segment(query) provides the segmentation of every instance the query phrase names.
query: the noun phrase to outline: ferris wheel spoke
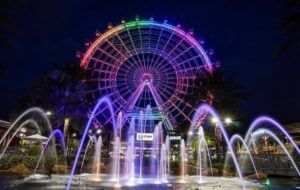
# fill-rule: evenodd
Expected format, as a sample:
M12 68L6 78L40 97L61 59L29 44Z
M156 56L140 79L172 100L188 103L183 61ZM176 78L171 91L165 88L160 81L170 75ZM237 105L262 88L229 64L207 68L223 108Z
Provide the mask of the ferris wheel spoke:
M178 45L182 45L181 44L184 40L184 38L183 38L170 50L172 51L168 52L167 56L170 57L173 52L180 46ZM162 63L157 64L159 65ZM174 62L174 59L173 60Z
M176 31L172 31L172 33L170 34L168 39L166 43L165 43L161 52L166 52L165 51L166 47L169 45L170 41L172 38L175 32ZM159 64L157 65L160 65L162 63L160 62L158 63L158 59L155 61L155 66L157 63ZM160 52L160 58L162 55Z
M193 49L193 46L191 46L187 48L183 51L178 54L174 57L172 58L171 62L173 62L180 57L192 49Z
M113 43L109 40L107 40L107 42L117 53L118 51L118 53L125 61L128 57L129 56L125 56L122 52L119 52L121 51L117 49Z
M190 120L189 116L187 116L183 111L182 112L180 108L173 103L171 103L174 109L178 111L181 115L183 115L185 118L186 119L190 122L191 122L191 118Z
M107 39L108 44L117 52L118 52L121 57L125 60L126 60L132 64L132 62L128 59L129 57L124 55L124 54L117 49L113 43L108 40ZM128 66L127 68L129 68Z
M96 49L101 52L101 53L105 55L116 62L116 63L121 64L123 63L119 60L119 58L112 55L106 51L99 47Z
M170 64L159 64L161 65L157 65L152 69L156 69L163 72L167 73L171 72L171 74L174 69L171 65L170 67Z
M127 32L130 39L130 41L133 47L133 51L134 49L136 56L137 54L138 62L140 64L142 63L138 55L140 53L138 53L134 42L133 41L130 31L127 29ZM143 65L139 65L141 66Z
M142 54L143 65L146 70L146 64L144 55L144 51L143 40L141 34L140 27L138 27L138 30L140 42L141 46Z
M160 31L160 33L157 41L155 46L154 53L151 55L153 55L150 64L151 62L150 66L153 64L154 58L157 54L158 47L160 42L163 31L163 28L161 28ZM148 68L149 70L151 69L149 68Z
M195 79L195 74L199 73L204 72L203 69L205 69L205 66L198 66L200 67L196 67L188 68L179 72L180 73L181 73L185 76L180 78L184 79L182 78L189 79Z
M192 106L188 104L180 98L175 94L172 96L187 107L188 107L192 109L193 107Z
M130 56L131 58L132 56L134 64L137 62L134 57L130 50L128 48L125 44L124 40L122 39L121 38L117 33L116 35L117 37L120 41L122 45L126 50ZM134 51L134 54L136 54L136 51ZM127 31L127 32L129 36L128 29ZM133 45L132 39L131 42Z
M107 62L103 60L99 59L95 57L91 57L91 60L93 60L102 64L106 65L110 67L112 67L116 69L118 68L118 66L114 64Z
M196 56L186 59L183 61L178 63L177 66L184 65L182 64L188 63L193 60L198 59L196 58L201 58L201 56L200 55L196 55Z

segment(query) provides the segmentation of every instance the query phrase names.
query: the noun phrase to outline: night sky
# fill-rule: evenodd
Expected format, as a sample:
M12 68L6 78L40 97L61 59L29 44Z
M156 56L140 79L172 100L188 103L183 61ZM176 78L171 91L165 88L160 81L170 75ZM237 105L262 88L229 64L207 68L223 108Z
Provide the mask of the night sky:
M284 13L280 8L282 1L269 0L265 1L257 0L247 1L235 0L227 1L223 0L187 1L149 1L145 0L133 1L115 1L109 0L105 1L95 0L91 1L85 0L80 1L42 0L25 0L23 5L15 11L11 13L21 34L10 34L9 37L14 47L8 49L1 46L0 60L5 66L5 74L0 80L0 119L8 119L9 113L13 111L16 101L23 96L36 78L45 73L49 73L53 68L51 62L61 63L65 61L76 60L76 50L85 51L84 42L88 40L95 40L95 30L102 32L106 30L108 22L117 25L122 19L133 20L137 14L141 18L147 18L154 17L155 20L160 21L167 19L169 23L175 25L179 23L187 30L193 27L195 37L205 39L205 49L215 49L214 60L219 60L223 69L226 73L238 73L238 82L243 85L244 91L251 94L251 98L242 104L243 111L252 119L261 114L265 114L273 116L284 123L296 121L300 121L300 87L299 83L300 71L300 64L298 58L299 47L292 49L286 54L278 58L273 58L274 53L284 39L278 24L279 17Z

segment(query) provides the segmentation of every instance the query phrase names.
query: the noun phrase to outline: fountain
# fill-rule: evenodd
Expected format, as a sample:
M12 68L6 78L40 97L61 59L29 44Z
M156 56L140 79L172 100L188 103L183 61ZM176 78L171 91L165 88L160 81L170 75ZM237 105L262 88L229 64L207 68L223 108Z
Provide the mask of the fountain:
M263 128L262 128L260 129L259 129L253 132L251 136L250 140L257 137L258 136L266 135L266 134L274 139L280 146L284 151L285 153L288 157L297 173L300 178L300 173L299 169L294 160L288 151L285 146L277 136L271 131L267 129Z
M18 129L14 131L13 135L11 135L11 137L7 140L5 144L6 144L0 155L0 161L1 159L5 153L8 147L14 138L20 131L23 127L29 124L33 125L38 134L42 134L41 133L40 129L36 121L32 119L29 119L27 120L20 124L21 125L17 128ZM4 138L7 136L2 137Z
M40 155L37 163L33 173L36 174L38 168L41 160L44 154L44 153L48 147L49 142L55 137L56 134L60 139L60 140L61 145L63 152L64 157L66 154L65 146L64 137L61 131L57 129L58 130L54 130L50 135L47 140L45 145ZM56 153L55 142L53 147L51 147L50 153L51 151L50 155L56 159L57 155L56 157Z
M213 117L217 119L217 126L220 130L225 140L227 146L230 152L233 152L233 149L231 145L230 144L228 136L226 131L222 123L219 118L220 118L217 113L211 106L207 104L203 104L198 107L195 114L194 113L193 119L191 125L192 127L196 126L196 124L199 118L203 119L203 113L210 113ZM241 170L236 157L233 153L232 157L236 170L240 179L240 183L242 184L243 189L246 189L245 183L243 178Z
M119 112L117 119L116 128L116 132L114 133L114 137L116 140L113 147L113 168L112 172L113 176L112 181L117 181L115 182L119 183L120 177L120 163L121 145L121 131L123 119L123 115L122 112Z
M99 181L101 180L100 176L101 168L101 152L102 142L102 138L103 137L99 136L97 141L96 142L96 146L94 156L93 167L94 165L94 173L96 174L95 179L95 180Z
M83 171L83 167L84 165L87 152L90 147L91 144L93 143L97 143L97 139L96 136L92 135L94 136L89 136L89 140L86 147L82 161L82 163L80 169L80 173L84 172Z
M123 22L119 26L110 28L106 33L97 36L97 40L91 45L82 59L81 66L87 73L87 78L83 82L97 88L88 91L87 95L94 98L95 105L83 129L69 175L52 176L50 181L55 183L59 178L68 190L76 186L85 185L83 189L113 187L153 185L153 189L162 187L184 189L245 189L260 186L245 179L234 147L236 141L242 142L249 156L252 165L258 178L257 168L250 151L250 143L262 135L268 135L278 143L299 175L299 170L295 161L278 137L271 131L258 125L265 123L270 124L285 135L296 151L299 157L300 150L295 141L279 123L270 117L262 116L253 121L244 139L238 135L229 136L218 114L211 105L205 104L200 105L197 109L185 100L192 95L193 87L198 74L211 74L215 66L199 42L188 32L183 31L180 27L172 26L166 22L162 23L157 22L152 19L150 21L137 19L131 22ZM206 116L212 116L216 121L215 130L227 148L234 165L233 173L235 177L230 178L224 177L206 176L203 171L209 161L210 169L213 176L213 164L224 164L218 157L214 163L209 146L204 131ZM23 126L30 123L36 127L38 132L40 127L33 118L28 120L30 114L36 113L42 118L50 135L36 165L35 173L47 146L54 147L54 136L59 135L63 141L63 136L59 130L53 131L48 118L43 110L39 108L31 108L22 113L13 123L0 140L0 145L3 144L5 138L14 130L12 137L8 141L8 145ZM90 136L89 131L92 125L102 127L112 127L112 135L107 138L102 133L100 137ZM82 175L84 164L91 145L95 145L91 174ZM187 135L179 126L184 121L188 121L190 125ZM190 148L194 139L199 141L194 151L197 155L191 155ZM195 175L190 175L190 169L190 167L196 166ZM110 167L107 171L100 167L103 163ZM8 146L6 145L0 156L0 160ZM199 100L201 102L207 102L206 98ZM173 141L175 133L178 141ZM100 94L104 96L98 100ZM114 144L110 151L110 144ZM22 123L23 119L28 119Z
M74 163L72 167L70 175L69 175L66 189L69 190L71 187L72 180L74 175L81 152L82 149L84 144L85 139L88 133L88 131L95 116L95 115L99 108L102 104L106 104L108 107L112 117L111 117L112 119L113 129L115 133L115 120L113 116L113 108L111 104L111 102L108 97L104 97L100 99L99 100L93 110L91 115L85 128L77 151L75 156Z
M244 148L245 147L247 153L251 161L251 163L255 171L255 173L257 177L258 180L259 178L259 177L256 166L254 162L253 158L249 149L248 146L244 140L240 135L234 134L231 138L230 140L230 144L233 148L234 143L238 140L241 142L242 142ZM233 151L232 154L235 154ZM225 162L225 166L227 165Z
M201 149L203 143L205 147L204 146L204 150L206 147L206 154L204 155L207 155L209 161L211 174L213 175L212 163L211 158L210 152L208 146L207 142L206 142L205 138L202 137L199 141L199 144L198 155L200 154L200 156L198 156L197 165L200 165L199 183L203 183L202 177L201 164L202 160L201 158L201 153L200 151ZM199 136L200 138L200 135Z
M300 150L299 145L298 147L296 143L293 139L284 128L284 127L277 122L277 121L270 117L266 116L261 116L257 118L251 123L251 124L247 131L245 138L245 142L249 142L249 138L251 137L251 134L255 128L257 128L260 124L264 124L267 123L274 127L286 136L289 141L294 147L298 154L299 156L300 154Z
M186 170L185 157L186 159L185 155L186 151L185 144L185 142L182 138L180 145L180 181L178 182L183 183L187 182L186 181L185 176L186 178L185 174L186 176Z
M33 125L37 130L37 131L40 135L41 129L40 131L40 127L34 119L30 118L31 119L26 119L24 122L19 125L19 124L22 120L22 119L34 114L39 116L43 119L42 120L46 122L46 129L50 132L52 131L52 127L48 118L46 115L46 113L42 109L37 107L33 107L25 111L19 116L15 120L5 132L3 136L1 137L0 141L0 145L4 142L6 138L14 128L15 130L13 134L4 148L1 153L0 158L1 159L6 150L9 145L11 141L15 136L22 128L24 126L29 123ZM52 140L51 143L54 143Z

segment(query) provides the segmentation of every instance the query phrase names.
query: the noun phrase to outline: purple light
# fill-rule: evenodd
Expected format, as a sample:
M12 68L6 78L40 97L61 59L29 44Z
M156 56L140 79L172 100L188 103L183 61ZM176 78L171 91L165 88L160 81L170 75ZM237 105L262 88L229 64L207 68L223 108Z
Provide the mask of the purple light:
M235 134L231 137L230 141L230 145L233 146L233 145L237 140L241 141L243 145L246 149L248 155L249 155L251 162L256 174L258 180L259 178L256 166L254 162L253 158L249 149L246 143L242 137L239 135ZM235 154L233 151L232 154Z
M266 116L261 116L257 118L251 123L251 124L246 134L245 138L245 142L248 143L252 132L253 132L255 128L259 126L259 124L265 123L269 123L273 126L280 130L289 140L293 145L299 155L300 155L300 150L299 148L293 139L287 132L281 124L274 119L270 117Z
M87 126L86 124L85 129L81 139L79 147L78 147L74 162L72 168L71 172L69 176L67 185L66 189L69 190L71 186L72 179L74 175L79 158L81 151L83 147L84 142L87 135L93 119L94 119L96 111L97 111L100 106L101 105L105 103L109 107L110 115L111 113L112 122L113 126L114 134L116 134L115 127L115 121L113 108L110 100L108 97L104 97L100 99L99 99L92 112L91 116L88 121Z
M197 109L193 117L193 119L191 125L194 126L195 126L198 120L203 117L203 114L207 113L207 112L212 115L212 117L216 118L220 121L221 121L219 116L218 114L210 105L206 104L201 104ZM219 127L225 140L227 145L230 152L233 152L233 149L231 145L227 134L222 122L218 122L216 127ZM236 156L233 154L232 153L232 158L237 172L241 182L243 189L247 189L246 188L240 167L237 160Z

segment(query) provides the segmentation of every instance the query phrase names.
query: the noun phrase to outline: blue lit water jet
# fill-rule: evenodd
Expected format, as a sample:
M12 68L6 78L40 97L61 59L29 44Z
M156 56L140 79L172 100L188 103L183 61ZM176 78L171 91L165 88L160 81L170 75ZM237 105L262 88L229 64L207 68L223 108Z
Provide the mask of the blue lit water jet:
M84 130L79 146L77 150L72 168L68 179L66 189L68 190L70 189L72 180L75 172L80 155L82 149L84 144L85 139L88 133L88 131L95 116L96 116L95 114L96 112L102 104L107 104L109 111L111 115L114 134L116 134L115 128L115 124L114 113L112 105L110 100L108 97L104 97L100 99L99 99L92 112L91 116L88 121L86 126L85 126Z

